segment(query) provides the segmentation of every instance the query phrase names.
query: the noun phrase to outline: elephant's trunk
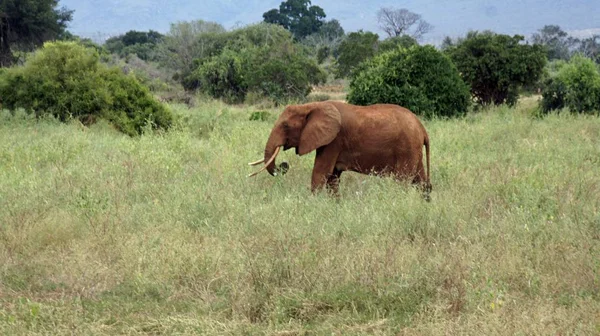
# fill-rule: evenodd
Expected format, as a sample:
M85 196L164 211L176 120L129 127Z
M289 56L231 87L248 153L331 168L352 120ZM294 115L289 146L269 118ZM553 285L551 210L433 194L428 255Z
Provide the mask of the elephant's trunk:
M272 131L267 142L265 149L264 158L266 165L266 169L270 175L275 176L275 169L276 165L275 158L277 155L281 146L283 146L285 142L282 136L279 134L278 127L275 127ZM275 157L272 156L275 155Z
M264 159L249 163L249 165L256 165L264 162L265 164L260 170L256 172L249 175L251 177L256 175L266 169L270 174L274 176L276 175L275 168L276 167L275 160L281 149L285 142L283 136L279 135L278 129L276 126L271 133L267 142L265 149ZM281 174L284 174L289 166L286 164Z

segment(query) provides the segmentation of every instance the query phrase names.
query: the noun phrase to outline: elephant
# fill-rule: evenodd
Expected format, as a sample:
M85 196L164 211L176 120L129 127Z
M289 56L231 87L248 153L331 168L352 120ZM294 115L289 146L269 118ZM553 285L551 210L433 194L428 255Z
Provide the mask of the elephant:
M282 146L284 151L294 147L296 155L305 155L316 150L314 165L312 172L311 189L313 193L325 187L337 195L341 173L347 171L377 175L393 175L397 180L406 179L421 187L428 201L431 188L429 163L430 159L429 136L424 126L413 112L401 106L392 104L377 104L366 106L360 106L338 101L325 101L286 106L275 123L266 144L263 159L248 164L251 165L266 164L258 171L248 176L254 176L266 169L272 176L282 170L276 168L275 160ZM426 146L427 172L424 171L422 146ZM285 162L281 167L284 174L289 166Z

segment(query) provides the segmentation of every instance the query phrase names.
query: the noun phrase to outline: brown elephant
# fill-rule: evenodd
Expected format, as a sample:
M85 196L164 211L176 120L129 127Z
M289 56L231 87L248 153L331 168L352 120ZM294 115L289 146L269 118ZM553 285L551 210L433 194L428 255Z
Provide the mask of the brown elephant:
M270 134L264 153L264 159L249 164L254 165L266 162L264 168L249 176L253 176L266 169L272 176L276 174L275 159L283 145L284 150L294 147L298 156L317 150L312 176L311 188L313 192L325 186L337 194L340 177L343 171L352 171L367 174L383 175L388 174L400 179L407 179L422 187L427 199L431 188L429 169L429 137L424 127L414 113L400 106L389 104L378 104L367 106L358 106L335 101L328 101L287 106L276 122ZM426 147L427 174L424 169L422 145Z

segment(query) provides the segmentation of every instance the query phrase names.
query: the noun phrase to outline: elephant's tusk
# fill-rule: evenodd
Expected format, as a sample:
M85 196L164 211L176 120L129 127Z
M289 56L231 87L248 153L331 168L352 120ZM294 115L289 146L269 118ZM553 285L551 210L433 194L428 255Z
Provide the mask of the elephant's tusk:
M258 161L248 163L248 165L253 166L257 165L264 162L264 159L259 159L261 160L256 160Z
M275 159L279 152L281 148L282 147L277 147L275 151L271 157L263 167L258 171L247 176L250 177L255 176L267 168Z

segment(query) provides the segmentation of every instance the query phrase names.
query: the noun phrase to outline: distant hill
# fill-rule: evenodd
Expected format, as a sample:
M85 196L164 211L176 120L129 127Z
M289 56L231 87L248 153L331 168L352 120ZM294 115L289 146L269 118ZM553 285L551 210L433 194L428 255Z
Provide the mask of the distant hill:
M600 7L597 0L495 0L405 0L401 6L421 14L425 20L434 25L434 30L426 36L426 42L437 43L447 35L454 36L461 35L471 29L490 29L497 32L529 35L547 24L558 24L566 31L575 31L584 35L593 32L600 32ZM165 7L163 0L61 0L60 4L76 11L70 29L77 34L98 38L122 33L132 29L141 30L153 29L162 32L168 31L170 23L183 20L201 19L218 22L229 28L237 24L244 24L262 21L262 13L270 9L278 7L282 0L268 0L264 1L252 0L171 0ZM324 8L328 19L335 18L339 20L346 31L369 30L384 35L377 26L375 14L380 7L389 6L390 1L374 0L367 2L363 0L339 0L319 1L315 0L311 2Z

